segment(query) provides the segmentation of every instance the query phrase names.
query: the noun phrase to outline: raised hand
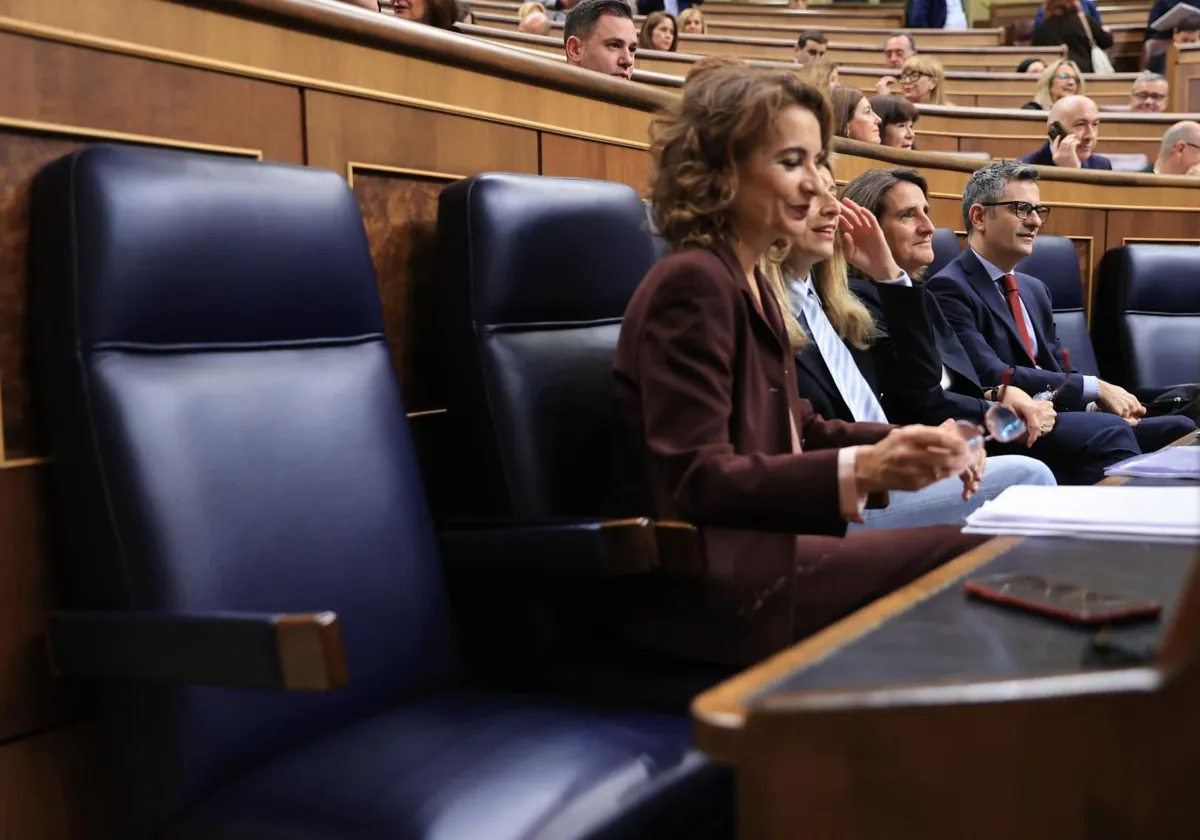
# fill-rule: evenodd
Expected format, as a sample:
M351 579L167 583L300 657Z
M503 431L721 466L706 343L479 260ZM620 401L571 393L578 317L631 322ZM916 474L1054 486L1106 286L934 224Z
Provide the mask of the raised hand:
M841 224L844 248L847 261L876 283L899 278L903 274L892 255L881 227L873 214L849 199L843 198L841 202Z
M1072 134L1067 134L1051 142L1052 158L1056 166L1067 168L1080 168L1081 164L1076 150L1080 139Z

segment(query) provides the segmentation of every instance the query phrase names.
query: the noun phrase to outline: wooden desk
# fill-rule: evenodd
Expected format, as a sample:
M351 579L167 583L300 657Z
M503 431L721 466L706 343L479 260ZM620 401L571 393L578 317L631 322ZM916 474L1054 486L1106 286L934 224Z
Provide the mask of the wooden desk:
M823 6L818 9L798 10L787 9L755 11L742 6L733 7L706 2L703 8L706 18L711 25L722 18L764 25L821 29L827 26L835 27L858 26L873 28L896 29L902 27L904 15L903 8L864 4L860 5L840 4L836 6Z
M1163 825L1143 797L1136 802L1096 800L1097 790L1114 793L1102 775L1082 768L1123 767L1130 776L1148 777L1148 767L1126 763L1138 751L1103 728L1074 729L1078 720L1111 722L1114 714L1138 713L1125 723L1162 750L1164 736L1177 738L1188 750L1168 772L1180 774L1200 764L1200 728L1187 726L1167 682L1170 665L1190 669L1184 706L1190 711L1200 694L1200 652L1193 653L1200 616L1200 581L1194 578L1198 547L1005 537L995 539L698 697L693 704L694 736L702 751L739 769L740 840L792 838L798 824L812 838L937 838L1191 836L1121 832L1120 825ZM1159 667L1116 671L1083 664L1093 632L967 599L960 583L971 575L1034 570L1104 590L1145 594L1165 605L1161 621L1110 630L1132 644L1162 645ZM1144 716L1152 693L1157 704L1182 730L1157 729ZM1098 832L1087 817L1084 802L1102 808L1109 833ZM1191 796L1186 775L1175 775L1171 794ZM1043 771L1064 761L1087 778ZM1066 814L1054 802L1059 794L1074 807ZM1140 798L1146 787L1130 780ZM1179 444L1197 444L1195 432ZM1054 731L1063 737L1041 741Z

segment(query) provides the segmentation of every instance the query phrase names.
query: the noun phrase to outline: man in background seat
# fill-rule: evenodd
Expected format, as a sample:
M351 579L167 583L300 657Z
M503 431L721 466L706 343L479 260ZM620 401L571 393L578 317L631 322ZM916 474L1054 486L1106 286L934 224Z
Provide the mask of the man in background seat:
M1095 154L1095 148L1099 138L1100 112L1094 101L1083 95L1064 96L1051 107L1047 120L1048 130L1058 122L1067 131L1065 135L1052 141L1048 140L1039 150L1019 158L1021 162L1038 165L1105 170L1112 170L1112 164L1108 158Z
M568 62L581 68L623 79L631 79L637 45L637 34L629 5L623 0L581 0L568 13L564 29L564 46Z
M1181 121L1170 127L1163 135L1158 158L1146 171L1161 175L1183 175L1200 176L1200 123L1192 121Z
M1063 368L1063 348L1056 331L1049 291L1041 280L1015 271L1016 264L1028 254L1050 209L1040 203L1037 170L1017 162L1001 162L976 170L963 190L963 220L968 233L968 248L928 283L981 379L998 382L1005 369L1013 369L1012 383L1027 393L1053 392L1055 408L1061 411L1101 411L1121 418L1132 426L1142 452L1155 451L1193 430L1196 424L1184 416L1145 417L1146 409L1135 396L1119 386Z

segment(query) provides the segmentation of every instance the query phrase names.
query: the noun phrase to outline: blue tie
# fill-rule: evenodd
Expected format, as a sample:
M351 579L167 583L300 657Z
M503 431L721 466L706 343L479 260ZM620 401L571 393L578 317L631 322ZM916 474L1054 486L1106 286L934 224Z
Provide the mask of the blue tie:
M858 368L849 350L837 334L825 313L811 281L794 280L790 286L792 307L810 335L827 366L838 390L856 421L886 423L887 419L874 393Z

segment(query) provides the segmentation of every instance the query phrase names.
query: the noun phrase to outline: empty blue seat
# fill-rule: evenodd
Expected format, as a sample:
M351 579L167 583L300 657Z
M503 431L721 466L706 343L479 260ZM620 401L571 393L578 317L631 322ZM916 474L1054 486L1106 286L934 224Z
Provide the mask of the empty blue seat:
M690 749L686 719L480 691L465 680L456 649L437 538L428 514L397 380L385 344L374 274L355 197L337 174L313 169L136 148L89 147L49 166L34 183L30 256L39 391L55 457L58 515L71 544L63 560L68 611L51 618L51 648L64 672L105 678L94 690L122 837L176 840L465 840L708 837L728 829L727 778Z
M1032 254L1017 264L1017 270L1042 280L1050 292L1056 330L1062 346L1070 352L1071 365L1076 371L1088 375L1098 375L1099 369L1089 332L1077 252L1071 240L1060 236L1040 235L1036 238Z

